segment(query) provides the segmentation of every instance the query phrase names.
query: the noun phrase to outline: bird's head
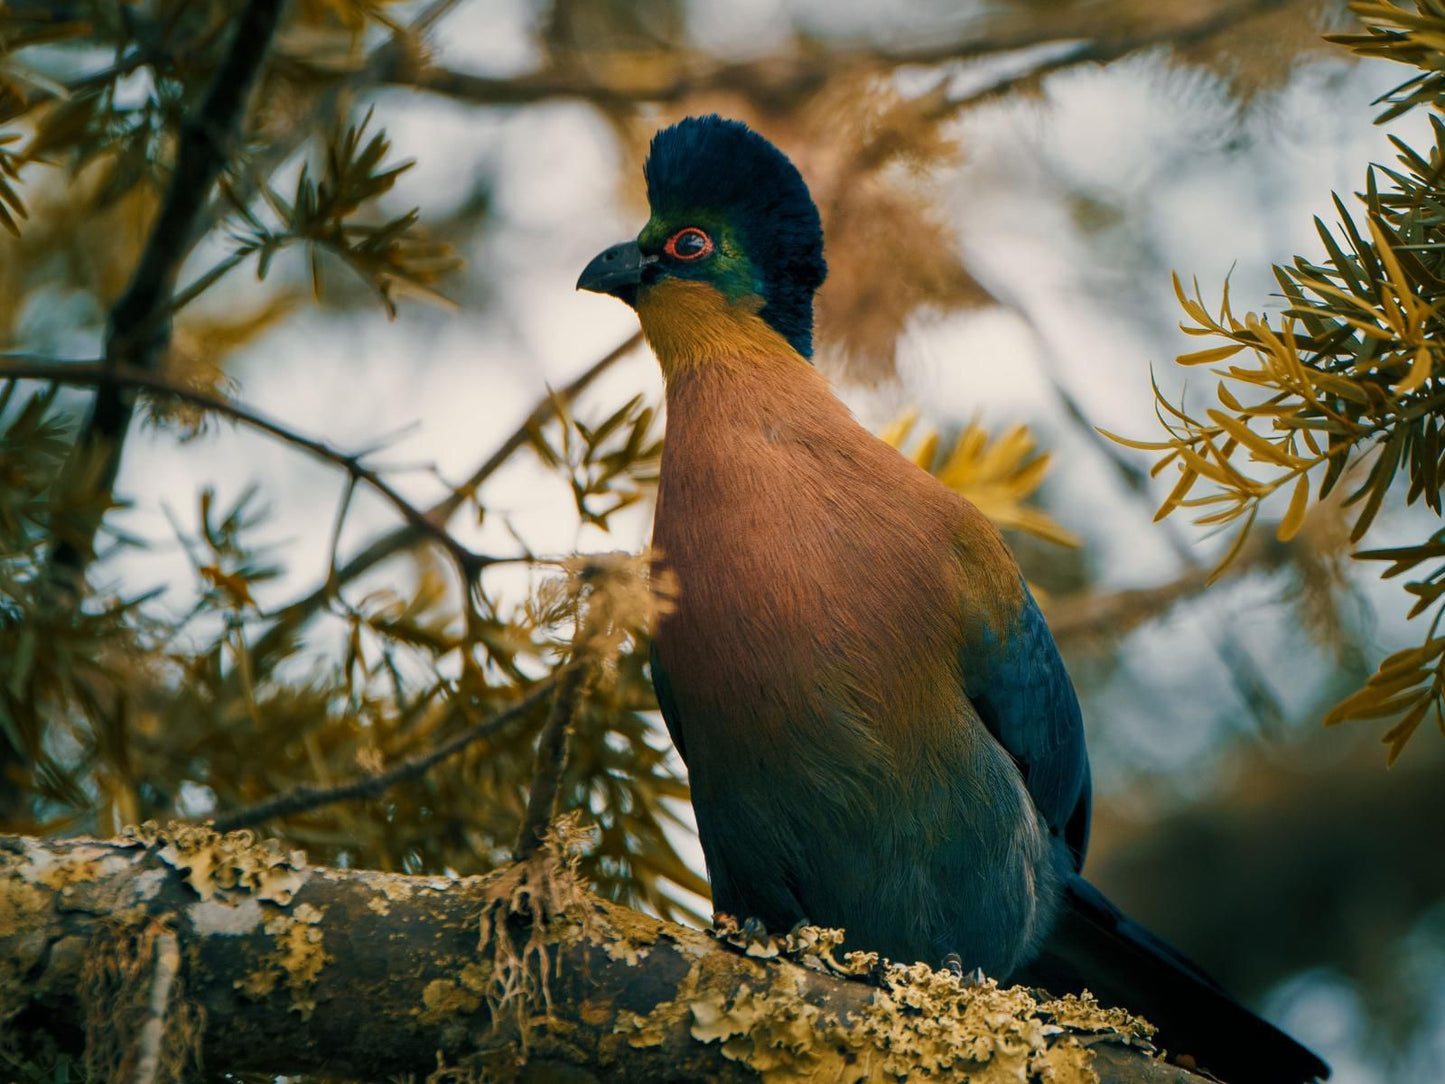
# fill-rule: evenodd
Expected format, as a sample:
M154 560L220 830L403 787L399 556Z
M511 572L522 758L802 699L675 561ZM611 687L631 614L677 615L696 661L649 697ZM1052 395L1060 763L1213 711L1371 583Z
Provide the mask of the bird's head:
M812 353L813 295L826 276L820 215L798 170L780 150L742 123L711 115L686 119L655 134L644 169L651 217L636 239L610 247L590 262L578 280L578 288L620 297L639 312L643 327L666 366L665 351L700 355L705 347L726 351L729 334L745 335L765 325L804 358Z

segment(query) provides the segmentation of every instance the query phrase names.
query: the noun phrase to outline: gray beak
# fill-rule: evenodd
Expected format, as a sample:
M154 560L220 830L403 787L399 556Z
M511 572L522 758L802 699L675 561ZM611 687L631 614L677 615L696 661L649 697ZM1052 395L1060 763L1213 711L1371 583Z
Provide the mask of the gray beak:
M657 257L643 255L636 241L629 241L609 247L588 263L577 282L577 289L612 295L633 305L645 268L657 262Z

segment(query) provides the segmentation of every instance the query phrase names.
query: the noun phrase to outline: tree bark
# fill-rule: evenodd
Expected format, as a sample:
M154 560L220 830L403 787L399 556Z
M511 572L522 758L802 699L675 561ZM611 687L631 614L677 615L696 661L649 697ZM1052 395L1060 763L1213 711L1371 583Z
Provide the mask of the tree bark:
M583 892L552 851L484 877L450 878L308 867L302 854L197 827L150 828L110 841L0 837L0 1064L84 1056L88 1079L166 1080L241 1071L379 1080L398 1075L562 1081L746 1080L891 1081L920 1077L988 1082L1027 1079L1184 1084L1203 1079L1151 1056L1138 1020L1073 999L1049 1001L1021 988L969 987L924 967L868 971L867 980L841 973L825 940L790 937L794 959L758 958L703 933L641 915Z

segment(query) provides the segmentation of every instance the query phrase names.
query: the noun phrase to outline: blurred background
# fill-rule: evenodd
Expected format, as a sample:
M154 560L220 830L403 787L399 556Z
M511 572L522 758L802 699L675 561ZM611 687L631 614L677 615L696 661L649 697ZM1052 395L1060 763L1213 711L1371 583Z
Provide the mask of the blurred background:
M1339 502L1322 502L1287 545L1262 527L1213 586L1205 578L1231 539L1154 513L1173 481L1095 430L1158 440L1152 379L1175 401L1212 392L1209 374L1172 364L1189 349L1171 271L1215 304L1227 278L1236 310L1280 308L1271 265L1321 251L1314 215L1333 221L1332 192L1351 205L1371 163L1394 160L1390 139L1431 140L1424 109L1377 126L1375 100L1415 72L1323 40L1358 27L1346 6L1323 0L920 0L882 5L832 0L469 0L448 4L297 0L281 32L223 200L183 266L182 285L254 246L179 313L163 371L184 386L223 393L371 464L419 508L458 492L452 534L473 551L512 558L646 545L660 378L644 345L592 369L637 330L630 309L572 287L586 260L644 223L640 168L650 133L682 115L714 111L749 121L796 159L822 207L831 275L820 296L817 362L862 421L937 465L965 431L989 434L995 454L960 466L961 486L1002 524L1044 602L1084 704L1097 796L1089 874L1107 893L1332 1062L1341 1084L1439 1080L1445 1060L1445 745L1425 726L1388 773L1379 739L1389 719L1322 729L1320 719L1390 652L1420 642L1403 591L1351 561ZM416 690L473 712L491 708L553 657L544 622L527 604L548 568L520 560L487 568L480 600L466 601L443 556L412 539L338 584L333 568L399 528L396 509L336 468L250 428L165 409L157 400L133 423L82 613L115 618L92 645L18 666L26 626L42 619L36 543L13 544L6 584L11 763L3 824L18 831L109 832L134 819L203 816L423 750L456 723ZM0 351L52 359L95 359L164 187L175 122L212 74L228 4L0 4L0 127L31 147L10 182L31 216L0 241ZM707 913L679 764L647 701L643 650L624 655L615 684L588 708L567 796L603 829L589 870L600 890L676 917ZM532 730L520 730L388 798L265 825L305 845L316 861L475 873L502 859L526 783ZM415 163L335 219L373 228L421 208L408 249L379 271L294 224L302 163L319 178L343 128L371 114L364 140L385 131L388 164ZM609 476L586 438L637 395L616 433L646 432ZM99 104L75 105L150 24L170 25L161 53L107 74ZM59 449L72 439L92 393L68 387L45 405ZM1372 545L1418 536L1425 519L1400 503L1381 512ZM14 421L43 382L24 382L6 406L10 458L26 454ZM474 494L462 484L515 431L521 438ZM293 233L258 281L255 238ZM581 378L563 419L550 418L547 394ZM443 242L466 266L447 273Z

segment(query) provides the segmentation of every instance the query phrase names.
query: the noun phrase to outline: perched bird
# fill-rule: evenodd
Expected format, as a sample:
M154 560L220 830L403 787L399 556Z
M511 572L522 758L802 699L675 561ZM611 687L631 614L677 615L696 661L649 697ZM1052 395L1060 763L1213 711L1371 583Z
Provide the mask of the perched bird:
M1234 1082L1300 1083L1329 1075L1321 1059L1237 1003L1198 967L1121 913L1080 876L1090 833L1090 777L1079 704L1053 638L1000 534L975 507L859 426L811 363L814 295L826 274L820 218L800 173L776 147L741 123L706 115L685 120L655 135L644 171L651 216L638 238L606 249L584 269L578 287L619 297L634 308L665 376L667 424L654 531L657 559L677 576L678 604L656 629L651 673L667 727L689 770L694 808L716 909L783 931L803 921L846 928L849 944L904 961L944 962L1061 991L1083 989L1144 1014L1160 1027L1160 1043Z

